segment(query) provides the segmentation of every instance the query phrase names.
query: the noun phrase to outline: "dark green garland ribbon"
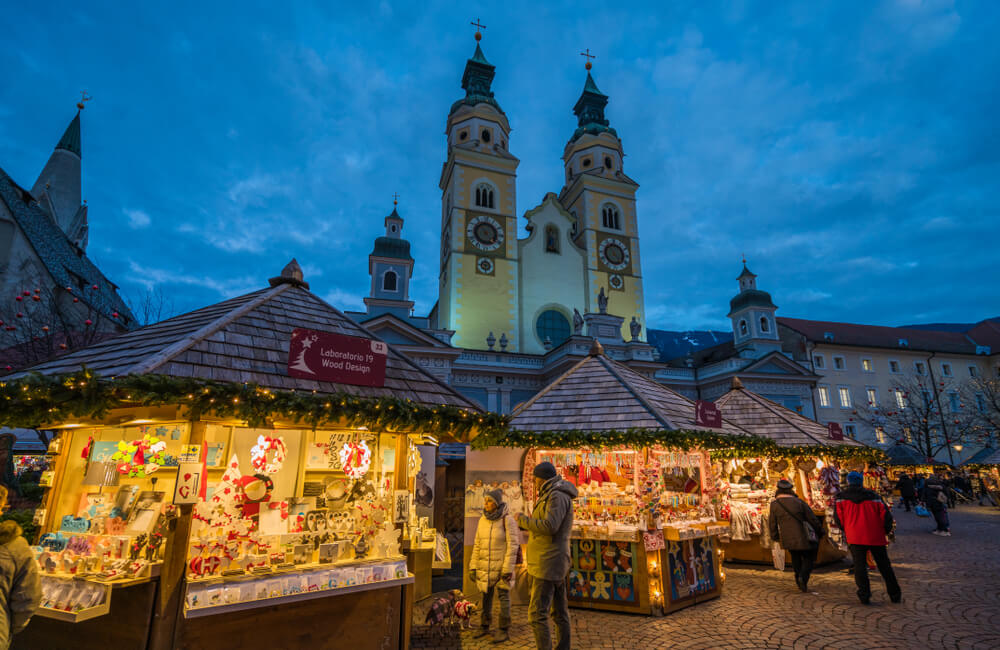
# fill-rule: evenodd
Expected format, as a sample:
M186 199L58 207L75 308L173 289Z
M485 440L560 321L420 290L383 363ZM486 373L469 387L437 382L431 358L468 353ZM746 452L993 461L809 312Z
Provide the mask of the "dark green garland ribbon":
M202 415L241 420L253 427L263 426L270 420L285 420L302 423L314 428L324 425L366 426L370 429L428 433L434 435L447 434L459 440L466 440L473 431L493 435L506 430L507 418L496 414L475 412L448 405L427 405L395 397L369 398L344 393L328 394L305 391L285 391L273 390L250 383L243 384L156 375L132 375L103 378L84 368L78 372L59 376L34 374L8 381L0 381L0 425L31 428L83 418L101 419L112 408L181 405L189 408L192 420Z

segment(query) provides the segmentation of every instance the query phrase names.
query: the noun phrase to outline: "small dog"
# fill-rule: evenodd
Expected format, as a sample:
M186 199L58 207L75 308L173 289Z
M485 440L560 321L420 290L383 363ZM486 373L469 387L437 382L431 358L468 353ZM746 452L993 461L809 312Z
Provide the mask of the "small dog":
M457 589L452 589L444 596L437 598L432 604L426 615L425 622L430 625L432 632L443 637L449 627L453 626L454 620L456 603L463 599L463 595L461 591Z
M471 629L471 618L479 609L478 605L465 599L461 590L453 589L433 602L425 618L425 623L429 624L433 633L442 637L457 624L460 630Z
M457 619L460 630L471 629L471 623L470 618L478 609L477 605L465 599L455 602L453 609L454 615Z

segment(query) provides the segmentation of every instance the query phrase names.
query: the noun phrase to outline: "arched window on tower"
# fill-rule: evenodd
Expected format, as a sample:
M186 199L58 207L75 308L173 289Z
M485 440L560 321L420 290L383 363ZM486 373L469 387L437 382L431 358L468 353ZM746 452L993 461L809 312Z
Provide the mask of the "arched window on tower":
M548 225L545 230L545 248L546 252L555 253L559 254L559 238L558 229L552 225Z
M485 183L478 185L475 191L475 205L478 207L495 208L494 191L492 187Z
M748 325L746 320L740 320L739 325L739 331L741 336L748 336Z
M767 317L760 317L760 328L762 332L769 332L769 323Z
M397 291L398 279L396 272L389 270L383 276L382 287L383 291L393 292Z
M617 208L611 204L605 204L602 209L602 226L609 229L619 230L621 229L620 214Z

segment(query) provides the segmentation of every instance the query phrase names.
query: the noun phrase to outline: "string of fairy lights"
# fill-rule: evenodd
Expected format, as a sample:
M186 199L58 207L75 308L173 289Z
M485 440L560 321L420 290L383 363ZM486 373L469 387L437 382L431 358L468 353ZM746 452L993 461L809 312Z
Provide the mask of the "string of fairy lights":
M779 458L822 457L832 460L861 460L878 463L887 460L882 450L861 445L780 446L771 439L753 435L734 435L702 430L635 429L528 431L510 428L510 416L472 411L449 405L427 405L396 397L361 397L357 395L275 390L251 383L233 383L150 374L102 377L87 369L64 375L31 374L0 383L0 424L15 427L39 428L81 418L100 419L114 408L177 405L187 408L192 421L203 415L244 421L250 426L262 426L279 419L317 427L334 424L382 430L437 432L465 441L471 440L475 450L489 447L595 449L661 447L682 450L703 449L720 458L774 457Z

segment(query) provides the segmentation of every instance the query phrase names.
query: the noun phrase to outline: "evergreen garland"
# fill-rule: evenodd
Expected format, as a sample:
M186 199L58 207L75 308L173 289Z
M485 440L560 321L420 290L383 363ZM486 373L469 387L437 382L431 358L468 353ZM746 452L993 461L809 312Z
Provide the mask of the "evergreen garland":
M702 449L711 451L714 459L761 457L782 458L823 457L833 460L862 460L880 464L888 460L882 450L862 445L818 445L788 447L780 446L771 439L755 435L741 436L694 430L658 430L634 428L622 430L577 430L551 431L495 430L478 436L472 443L473 448L482 449L491 446L552 449L592 449L597 450L624 447L638 449L655 446L681 450Z
M774 458L823 457L833 460L862 460L883 464L887 458L881 450L861 445L820 445L784 447L762 436L737 436L697 430L653 430L649 429L530 431L509 429L509 417L491 413L476 413L448 405L429 406L394 397L370 398L343 393L335 394L272 390L252 383L242 384L150 374L103 378L88 369L65 375L32 375L0 383L0 426L33 428L82 418L99 419L113 408L176 405L188 407L192 420L204 415L242 420L252 427L265 426L269 420L288 420L316 428L326 425L366 426L370 429L447 434L458 440L467 440L475 432L472 448L502 447L572 449L643 448L653 446L682 450L701 449L712 451L713 458L770 457Z
M507 418L493 413L479 413L447 405L428 406L410 400L392 397L370 398L343 393L333 394L299 391L276 391L250 383L242 384L149 374L102 378L89 369L65 375L31 375L0 383L0 425L31 428L83 418L99 419L113 408L176 405L188 407L192 420L204 415L242 420L252 427L264 426L270 420L286 420L301 423L314 428L324 425L366 426L370 429L448 434L459 440L467 440L474 430L493 435L506 429Z

